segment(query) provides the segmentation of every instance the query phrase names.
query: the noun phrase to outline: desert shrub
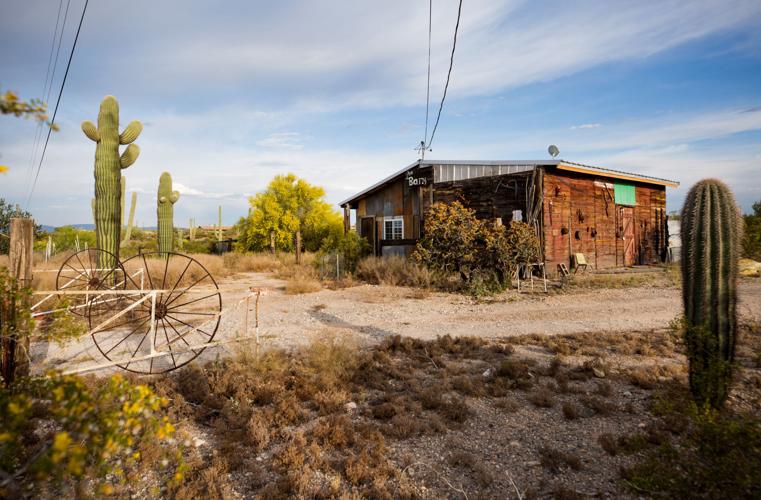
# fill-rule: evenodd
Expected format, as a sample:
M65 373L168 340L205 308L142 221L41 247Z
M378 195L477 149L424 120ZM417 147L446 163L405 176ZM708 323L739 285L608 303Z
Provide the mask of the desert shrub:
M547 408L554 406L555 402L554 396L551 390L546 387L542 387L528 395L527 398L531 403L538 407Z
M529 225L515 221L511 222L509 229L493 221L477 219L473 210L465 207L458 201L451 204L436 203L432 206L425 218L425 233L422 239L418 242L413 259L444 275L457 274L467 290L476 295L486 294L500 290L507 286L517 265L524 262L536 262L539 257L539 242L534 230Z
M147 465L156 469L167 468L167 458L173 458L177 465L174 471L164 471L178 483L184 474L179 455L170 444L174 428L162 412L168 401L159 397L146 385L134 385L119 375L115 375L90 387L82 378L70 376L25 380L6 390L0 390L0 420L3 424L0 440L0 468L5 479L0 486L0 496L6 497L18 492L22 482L39 486L44 483L65 489L73 487L86 496L93 496L96 491L85 492L94 487L99 495L130 488L123 480L129 473ZM34 429L35 418L53 424Z
M638 462L622 471L625 482L634 491L653 497L684 498L691 497L698 491L703 498L758 498L761 494L761 421L757 413L734 413L698 406L688 398L688 394L682 389L672 389L656 396L652 410L659 418L659 428L651 427L647 432L619 438L619 447L630 453L644 451ZM675 437L671 440L667 439L669 434ZM670 467L663 467L666 462Z
M560 471L561 467L567 466L574 470L581 470L582 465L580 458L576 455L553 448L547 447L540 447L539 452L541 465L551 471L556 472Z
M566 419L571 420L577 419L580 415L580 410L578 406L570 402L565 402L562 406L562 410L563 414Z
M761 261L761 200L752 205L753 213L747 214L743 216L744 224L744 231L742 245L742 253L743 257L759 261Z
M475 285L480 289L498 288L502 286L511 269L510 263L506 260L507 254L505 228L492 222L477 219L474 211L465 207L459 201L451 204L437 203L430 208L425 219L425 234L418 243L412 259L446 275L456 274L466 286Z
M346 233L333 234L324 239L317 254L316 263L320 262L324 256L329 255L335 256L337 253L341 258L343 267L345 272L355 273L360 261L369 254L370 248L366 238L359 236L356 231L350 231Z
M507 235L506 248L509 250L508 261L516 264L527 263L534 263L540 261L541 256L539 239L534 228L528 224L517 221L511 221Z
M4 198L0 198L0 234L9 235L10 219L15 217L32 218L33 216L28 212L21 210L19 206L6 201ZM4 237L0 237L0 254L8 254L9 250L9 238ZM35 238L39 238L42 233L41 230L41 226L34 224L34 232Z
M56 252L75 250L78 240L80 249L87 247L92 248L96 247L96 236L94 231L81 229L71 226L63 226L55 229L50 234ZM35 249L44 250L48 239L43 237L35 243Z

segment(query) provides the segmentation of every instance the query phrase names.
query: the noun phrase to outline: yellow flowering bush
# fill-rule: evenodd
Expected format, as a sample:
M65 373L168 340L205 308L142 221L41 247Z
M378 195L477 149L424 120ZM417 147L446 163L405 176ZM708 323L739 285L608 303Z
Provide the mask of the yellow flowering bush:
M156 395L148 386L133 384L120 375L114 375L107 379L95 380L95 384L88 384L84 378L73 376L52 376L41 379L25 380L8 390L0 391L0 420L4 423L0 437L0 496L9 496L24 483L53 483L62 487L75 486L83 480L100 493L110 493L124 485L129 472L140 468L143 459L140 450L142 444L162 445L163 460L154 453L153 461L166 464L182 462L173 441L175 429L163 412L167 400ZM172 480L181 480L182 468L176 471L180 475Z

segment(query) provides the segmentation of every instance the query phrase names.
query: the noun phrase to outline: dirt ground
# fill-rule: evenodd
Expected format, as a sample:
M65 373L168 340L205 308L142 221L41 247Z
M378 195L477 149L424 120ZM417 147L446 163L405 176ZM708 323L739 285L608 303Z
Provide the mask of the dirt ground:
M369 342L376 341L393 334L428 340L441 336L477 336L490 339L533 334L558 335L592 332L644 332L666 328L682 311L680 290L661 276L655 276L642 286L619 288L594 288L572 287L566 292L532 293L507 292L480 302L463 295L422 291L403 287L361 285L335 290L324 289L318 292L301 295L284 295L284 282L263 274L249 273L235 278L222 284L223 289L232 291L224 296L232 301L237 297L234 290L250 286L266 288L269 292L261 298L261 330L271 342L280 347L306 343L315 334L327 328L346 330ZM748 321L761 321L761 279L747 279L740 282L740 315Z
M565 335L594 332L603 333L649 332L665 329L681 312L680 289L663 273L646 273L632 286L622 286L619 278L601 280L596 275L577 278L576 284L561 290L551 287L549 294L539 291L522 293L512 290L481 300L453 293L434 292L406 287L382 286L364 284L297 295L285 294L285 281L266 273L241 273L219 281L224 309L230 309L222 319L215 340L223 340L244 334L245 307L240 302L250 287L262 289L259 318L262 348L287 348L306 345L327 329L349 333L360 344L372 344L396 334L430 341L439 336L477 336L488 340L527 335ZM86 337L63 346L40 344L33 346L34 365L41 372L49 368L65 369L92 365L104 361L90 339ZM741 279L739 286L739 312L743 321L761 323L761 279ZM237 350L236 342L205 351L199 360L211 360ZM253 299L249 308L249 335L253 336L255 312Z
M262 273L243 273L220 281L225 308L238 303L250 286L266 290L260 301L260 331L263 350L295 351L292 371L301 369L299 349L328 336L348 345L357 345L384 362L364 374L378 378L373 384L361 380L334 393L326 411L321 391L301 402L300 421L270 428L266 447L252 428L259 414L293 402L293 394L285 393L282 401L247 409L242 415L213 406L215 399L228 398L229 389L211 387L211 394L200 398L187 388L198 384L184 382L197 368L146 380L164 387L189 439L192 466L186 498L208 491L214 498L248 498L287 495L319 497L335 486L373 497L370 488L372 472L360 480L347 472L349 465L365 453L366 437L380 433L384 451L375 466L384 471L383 490L393 497L430 498L635 498L639 496L622 482L621 470L635 463L643 449L655 446L663 439L676 439L679 433L651 411L654 399L673 387L685 394L686 366L683 347L668 326L681 312L680 288L664 273L651 273L630 281L597 277L581 278L568 288L544 293L508 292L481 300L459 295L402 287L359 285L299 295L286 295L285 282ZM761 372L756 358L761 339L759 334L737 347L742 368L729 402L733 409L758 413ZM63 347L38 348L37 365L73 366L59 363L76 352L79 366L103 360L85 340ZM741 321L748 326L761 324L761 279L742 279L739 288ZM237 308L224 318L216 335L224 340L242 332L244 308ZM356 440L330 448L316 431L337 423ZM247 341L206 350L197 364L234 354ZM302 446L305 450L303 475L282 465L285 455ZM472 346L455 344L446 337L479 337ZM443 399L434 406L427 401L432 391ZM254 395L261 389L240 387ZM253 334L253 301L249 315ZM407 337L429 342L415 344Z

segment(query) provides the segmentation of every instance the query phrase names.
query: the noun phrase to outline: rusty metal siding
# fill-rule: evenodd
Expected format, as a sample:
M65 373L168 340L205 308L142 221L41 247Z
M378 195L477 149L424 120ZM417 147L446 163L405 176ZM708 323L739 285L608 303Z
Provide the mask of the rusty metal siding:
M613 185L609 180L578 173L555 170L545 173L543 215L545 260L548 272L554 273L559 263L570 265L572 254L581 252L594 267L600 269L624 265L623 221L620 212L621 206L615 205ZM652 185L636 184L636 206L632 207L634 236L634 264L654 264L659 262L667 244L665 237L665 187Z

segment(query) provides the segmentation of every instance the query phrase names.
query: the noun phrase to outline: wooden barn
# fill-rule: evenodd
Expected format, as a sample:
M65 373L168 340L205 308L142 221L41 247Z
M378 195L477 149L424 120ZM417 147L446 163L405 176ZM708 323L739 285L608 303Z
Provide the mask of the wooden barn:
M475 211L478 218L500 220L504 225L515 219L532 224L540 237L545 267L549 274L556 273L559 263L573 268L577 254L583 254L589 266L597 269L663 262L667 255L668 239L666 208L666 187L677 187L678 182L560 160L536 161L439 161L420 160L342 202L345 230L351 230L351 210L355 211L356 231L368 240L376 255L410 255L424 230L423 222L428 207L437 202L449 203L458 200Z

